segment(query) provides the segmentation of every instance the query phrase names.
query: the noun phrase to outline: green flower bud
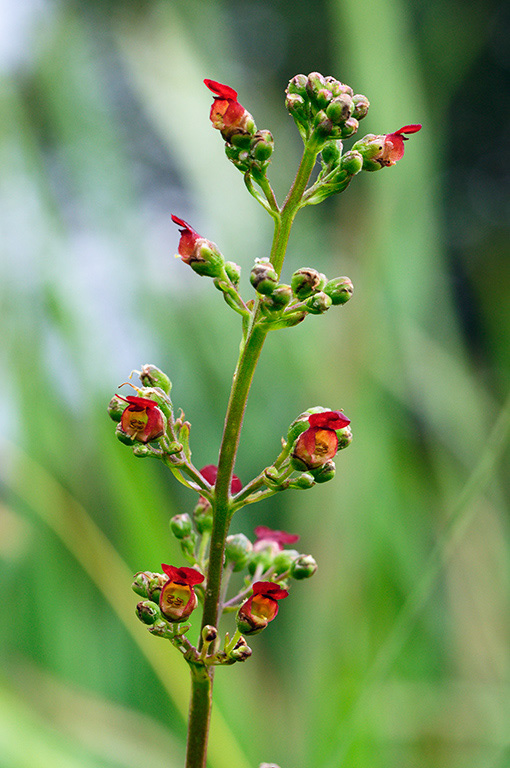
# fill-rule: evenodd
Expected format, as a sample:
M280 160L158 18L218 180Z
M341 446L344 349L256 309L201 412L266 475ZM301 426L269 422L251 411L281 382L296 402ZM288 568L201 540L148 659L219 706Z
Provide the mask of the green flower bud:
M287 94L297 94L303 97L307 95L307 87L308 79L306 75L302 74L298 74L291 79L288 84L287 89Z
M362 170L363 166L363 158L361 154L356 151L351 150L345 153L341 159L340 164L340 168L345 171L351 176L356 174Z
M334 97L338 96L342 94L347 94L352 97L353 95L353 91L351 87L347 85L342 83L333 77L328 75L325 79L326 84L329 89Z
M323 148L321 153L323 162L328 168L332 168L334 166L339 162L342 152L343 147L342 142L338 140L334 140L327 143Z
M193 511L193 516L196 528L199 534L203 534L211 531L212 529L213 521L212 508L210 503L204 497L200 497L199 501Z
M250 154L257 162L262 163L268 161L274 150L274 140L270 130L262 130L257 132L251 141L250 148Z
M249 557L248 568L249 573L253 575L259 565L263 573L272 567L274 558L279 552L279 546L274 542L268 542L267 544L259 549L254 549Z
M205 625L202 630L202 638L204 642L209 644L215 640L218 636L218 632L217 628L211 625Z
M321 88L317 93L315 98L318 108L322 110L323 109L327 108L332 99L332 95L330 91L326 88Z
M290 575L294 578L298 580L309 578L314 575L318 567L316 562L311 555L300 555L292 564L290 571Z
M184 513L182 514L178 514L171 518L170 523L170 527L173 534L179 540L187 538L194 532L191 518L189 514Z
M239 285L241 274L241 267L237 264L233 262L229 261L225 263L225 269L226 273L233 285L237 287Z
M278 276L272 264L268 261L256 259L256 262L250 274L250 281L257 292L266 295L271 295L278 284Z
M296 298L303 300L322 289L326 281L324 276L316 270L312 268L300 268L291 276L291 288Z
M350 425L348 426L336 431L338 439L338 450L344 449L349 446L352 441L353 437Z
M326 110L327 117L335 124L345 123L351 116L354 106L351 97L347 94L341 94L333 99L329 104Z
M342 277L344 276L331 279L324 287L324 293L328 295L334 305L338 305L346 303L351 298L353 291L353 287L352 283L348 277Z
M302 490L310 489L315 485L315 481L313 477L310 473L306 472L294 479L290 482L288 487L293 489ZM295 460L291 458L292 466Z
M245 644L240 645L235 647L230 653L230 658L240 662L244 661L249 658L252 654L252 650L249 646Z
M333 303L331 298L321 290L313 295L308 298L305 303L307 311L312 314L321 314L328 310Z
M328 481L332 479L335 475L336 467L334 462L331 459L321 466L314 469L310 469L310 472L314 478L317 483L323 483Z
M357 94L352 97L354 108L352 116L358 120L360 120L364 118L368 112L370 103L366 96L361 94Z
M161 620L161 613L158 605L151 601L145 601L143 602L139 602L136 607L136 612L139 619L145 624L150 626Z
M313 72L308 75L306 87L307 94L313 99L315 100L318 94L321 90L326 89L326 83L325 79L322 74L317 72Z
M143 386L152 388L154 387L158 387L168 395L171 390L172 384L167 375L154 365L150 364L143 364L140 374L140 379Z
M352 117L345 121L341 130L341 138L345 139L350 137L354 135L357 131L359 126L358 120Z
M275 557L273 561L273 566L275 574L278 575L282 574L288 571L296 558L300 556L300 554L297 550L291 549L282 549Z
M107 411L111 419L115 422L120 422L124 411L126 409L127 403L123 400L117 395L114 395L108 404ZM132 444L131 439L128 444Z
M225 553L225 561L233 564L233 570L236 572L241 570L247 565L253 550L253 544L243 533L229 535L226 540Z
M290 302L292 298L292 291L290 286L285 284L280 284L272 293L270 296L265 297L264 306L270 311L279 311L285 308Z
M134 575L134 580L132 586L133 591L137 594L147 599L149 592L149 572L140 572ZM150 576L154 576L151 573Z

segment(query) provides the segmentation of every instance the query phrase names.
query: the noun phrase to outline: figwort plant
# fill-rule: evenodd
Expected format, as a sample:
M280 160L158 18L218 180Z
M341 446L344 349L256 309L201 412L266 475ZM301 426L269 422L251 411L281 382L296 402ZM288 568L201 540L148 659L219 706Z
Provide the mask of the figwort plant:
M334 478L336 453L350 444L352 437L349 418L342 411L316 405L297 416L291 424L278 457L245 485L233 474L245 407L254 373L267 333L293 327L311 314L318 315L349 300L354 290L350 279L343 276L330 279L311 265L299 269L290 276L290 284L280 282L286 249L293 220L299 210L345 190L359 171L376 171L403 158L405 136L422 128L414 123L386 135L367 134L344 153L342 140L353 137L369 108L369 99L332 77L314 73L294 76L286 90L286 106L302 137L305 149L294 181L283 204L279 205L266 174L275 143L269 130L258 130L251 114L238 102L236 90L209 79L203 82L215 94L209 118L224 140L227 158L242 172L247 189L274 219L274 236L269 256L256 259L249 278L256 297L244 300L239 290L241 266L225 260L218 247L177 216L171 217L181 232L177 255L199 275L209 277L230 307L242 317L242 339L230 395L217 465L196 468L191 461L190 426L181 410L176 417L170 396L171 382L155 365L145 364L138 373L141 383L134 395L112 397L108 413L117 424L117 438L131 447L135 456L156 458L163 462L183 485L199 495L192 514L178 514L170 522L171 531L180 543L186 566L161 564L163 573L143 571L135 575L133 589L141 598L136 613L152 634L165 638L180 651L192 674L186 768L205 768L215 666L244 662L253 653L245 639L262 631L277 617L280 601L288 597L291 582L311 577L318 568L312 556L284 546L295 545L300 536L259 526L255 530L255 543L243 534L228 535L232 516L243 507L287 489L306 489ZM189 640L187 619L201 604L201 628L196 641ZM244 586L237 594L228 594L231 573L247 570ZM217 626L224 613L235 613L231 631L221 638ZM318 157L322 166L314 183L308 184Z

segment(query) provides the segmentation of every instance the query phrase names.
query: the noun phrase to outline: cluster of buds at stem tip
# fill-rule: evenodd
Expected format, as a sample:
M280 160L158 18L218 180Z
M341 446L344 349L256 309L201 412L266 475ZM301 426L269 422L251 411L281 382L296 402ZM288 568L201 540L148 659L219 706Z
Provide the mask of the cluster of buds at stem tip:
M292 447L291 451L291 465L298 470L308 470L313 476L316 482L324 482L334 477L335 469L333 459L337 451L348 446L352 440L352 434L350 430L350 421L342 411L332 411L321 408L314 408L300 415L290 426L287 438L288 442Z
M237 100L238 93L231 87L206 78L203 83L214 93L214 99L210 113L210 119L214 128L220 130L222 136L226 143L225 149L228 159L240 170L244 173L265 174L274 148L274 140L269 130L257 130L253 117Z
M352 88L330 76L325 77L316 71L307 75L299 74L291 79L286 90L286 108L295 121L304 140L312 138L320 144L330 139L343 139L353 136L358 129L359 121L367 115L370 101L363 95L354 93Z

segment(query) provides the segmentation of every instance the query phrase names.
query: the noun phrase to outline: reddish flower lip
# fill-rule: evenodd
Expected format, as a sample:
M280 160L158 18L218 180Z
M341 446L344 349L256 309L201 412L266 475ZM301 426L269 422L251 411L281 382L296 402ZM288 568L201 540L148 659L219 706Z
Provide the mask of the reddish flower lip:
M176 567L171 565L163 564L161 566L164 573L168 576L170 581L179 584L191 586L204 582L205 577L195 569L183 566L184 567Z
M258 541L266 540L277 543L282 550L284 544L291 544L295 543L299 540L300 536L296 534L291 534L284 531L271 529L265 526L257 526L254 531Z
M207 482L212 486L214 486L216 481L218 470L218 466L211 464L207 465L200 470L200 473ZM231 484L231 492L235 494L242 490L242 484L239 478L233 474Z
M325 412L315 413L310 415L308 420L311 427L316 427L335 430L344 428L350 424L350 420L342 411L327 411Z
M204 79L204 84L219 98L231 101L237 101L238 93L231 87L210 79Z

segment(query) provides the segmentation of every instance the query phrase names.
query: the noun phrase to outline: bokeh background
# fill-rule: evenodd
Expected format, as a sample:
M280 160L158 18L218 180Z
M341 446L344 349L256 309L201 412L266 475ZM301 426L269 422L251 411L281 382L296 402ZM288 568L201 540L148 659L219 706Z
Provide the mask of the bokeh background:
M277 142L270 176L281 200L291 181L300 156L300 139L283 105L286 82L297 72L332 74L368 96L372 105L360 132L386 133L417 121L425 127L407 143L405 159L393 168L357 177L346 193L299 214L289 247L285 277L301 265L352 278L356 292L350 304L269 337L250 399L236 471L245 482L271 462L291 420L312 404L344 409L352 419L355 441L338 459L336 480L309 492L290 492L241 512L232 529L249 533L259 523L301 534L301 551L313 553L321 566L313 580L296 584L273 625L253 640L254 655L246 664L218 670L209 768L253 768L264 760L291 768L505 768L510 765L508 452L509 316L509 8L498 0L302 0L269 2L176 0L2 0L0 36L1 411L0 520L0 767L14 768L179 768L183 763L188 684L186 666L168 644L149 636L135 618L131 573L181 560L168 531L168 518L195 503L160 465L135 459L115 438L105 405L132 369L151 361L167 371L174 382L173 399L191 421L195 464L215 463L239 336L238 320L211 285L173 258L179 238L169 214L181 215L243 267L245 294L252 260L268 253L272 220L244 190L241 174L224 158L221 138L208 122L211 96L201 82L205 76L233 85L261 128L271 128Z

